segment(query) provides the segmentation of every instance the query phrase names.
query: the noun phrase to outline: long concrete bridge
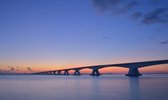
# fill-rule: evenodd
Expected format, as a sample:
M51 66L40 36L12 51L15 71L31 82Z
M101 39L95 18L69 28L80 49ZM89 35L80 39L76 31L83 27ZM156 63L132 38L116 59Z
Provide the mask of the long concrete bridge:
M168 60L158 60L156 61L151 61L137 62L127 63L111 64L101 65L87 66L75 68L62 69L58 70L47 71L36 73L33 74L37 74L51 75L55 74L53 75L70 75L69 72L70 70L74 70L75 71L73 75L81 75L80 70L85 69L91 69L92 71L90 75L94 76L98 76L101 75L99 71L99 69L110 67L118 67L129 68L128 74L125 75L128 76L141 76L140 72L139 72L138 68L146 67L154 65L167 64L168 64Z

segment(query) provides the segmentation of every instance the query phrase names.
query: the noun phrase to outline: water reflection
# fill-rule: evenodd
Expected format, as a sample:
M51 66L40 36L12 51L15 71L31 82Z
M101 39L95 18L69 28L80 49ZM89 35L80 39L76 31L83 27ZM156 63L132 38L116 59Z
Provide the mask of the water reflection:
M167 100L168 96L167 97L168 85L167 87L168 81L168 76L164 77L144 77L137 78L131 77L131 78L123 76L102 76L98 77L82 76L77 77L69 76L64 76L60 77L56 76L1 76L0 79L0 100Z
M129 89L130 87L129 91L130 89L130 94L131 100L141 100L141 96L140 93L141 95L140 90L140 84L139 86L140 82L139 84L140 80L139 77L129 77Z
M91 85L92 89L93 90L91 90L93 94L92 96L92 100L103 100L103 98L107 100L113 99L116 100L141 100L140 85L140 79L136 77L124 78L119 77L115 78L114 77L111 77L107 78L94 78L91 82L93 83ZM109 84L105 84L104 82L105 81ZM108 88L108 89L106 88L107 86ZM107 92L104 92L105 91Z
M100 96L101 92L100 89L100 85L99 78L97 76L96 78L92 80L92 91L93 95L92 96L92 100L100 100Z

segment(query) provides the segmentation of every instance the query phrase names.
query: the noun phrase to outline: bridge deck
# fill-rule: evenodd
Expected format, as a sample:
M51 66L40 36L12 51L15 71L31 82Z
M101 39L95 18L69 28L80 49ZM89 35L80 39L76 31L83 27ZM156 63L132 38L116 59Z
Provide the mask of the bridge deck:
M74 68L61 69L57 70L48 71L36 73L35 74L51 73L59 72L60 75L61 73L61 71L65 71L65 75L66 73L67 75L69 70L75 70L78 74L79 72L79 70L88 68L93 70L93 72L91 73L99 74L98 69L104 68L107 67L120 67L129 68L129 73L126 75L132 75L137 74L135 75L140 75L139 70L138 72L138 68L145 67L153 65L166 64L168 64L168 60L159 60L155 61L150 61L138 62L126 63L112 64L98 65L90 66L86 66Z

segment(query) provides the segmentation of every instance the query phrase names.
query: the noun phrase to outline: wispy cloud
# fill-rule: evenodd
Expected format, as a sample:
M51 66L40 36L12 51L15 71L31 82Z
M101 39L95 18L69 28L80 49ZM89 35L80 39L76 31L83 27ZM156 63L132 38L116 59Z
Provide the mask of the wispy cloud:
M14 73L19 71L19 67L17 66L8 66L6 70L8 73Z
M131 18L136 20L140 19L143 15L143 13L141 12L134 12L131 16Z
M10 70L13 71L15 70L13 66Z
M104 36L100 38L104 40L105 40L110 38L108 36Z
M19 67L17 66L9 66L7 67L9 72L19 71Z
M19 71L19 67L17 65L16 67L16 71Z
M162 1L158 0L150 0L150 2L148 1L149 4L152 4L156 6L156 7L155 7L148 5L151 9L144 12L141 8L143 7L142 2L144 1L132 0L93 0L94 7L97 8L98 11L111 13L114 16L121 14L125 14L126 13L130 16L131 16L132 19L137 20L142 23L145 24L150 25L148 24L161 23L167 23L168 21L168 12L167 8L161 7L157 7L157 4L158 4Z
M158 5L159 4L161 0L150 0L150 3L153 5Z
M168 40L160 42L160 44L168 44Z
M13 66L8 66L9 71L15 71L15 67Z
M27 67L28 72L29 71L34 71L29 67Z
M168 22L168 13L166 8L156 8L158 9L154 9L153 11L146 14L143 19L142 22L146 24L159 23L164 23Z
M121 14L126 12L130 10L136 6L137 4L138 6L138 2L135 0L130 1L128 2L125 0L93 0L93 2L94 6L98 9L96 10L103 11L107 11L111 12L111 13L116 15L117 14Z

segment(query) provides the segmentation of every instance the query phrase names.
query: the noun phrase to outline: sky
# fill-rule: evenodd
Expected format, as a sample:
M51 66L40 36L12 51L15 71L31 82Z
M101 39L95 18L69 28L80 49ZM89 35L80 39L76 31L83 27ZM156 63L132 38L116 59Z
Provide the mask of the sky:
M168 0L0 0L0 69L0 73L26 73L50 70L83 66L89 65L108 64L128 62L141 61L168 59L168 5ZM142 69L142 72L168 72L168 68L167 65L161 65L159 66L146 68ZM128 69L116 68L103 69L103 72L123 72Z

